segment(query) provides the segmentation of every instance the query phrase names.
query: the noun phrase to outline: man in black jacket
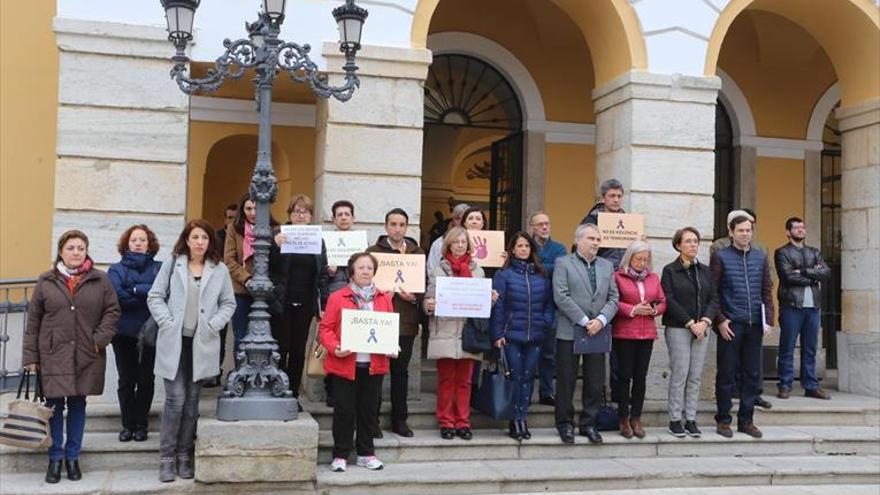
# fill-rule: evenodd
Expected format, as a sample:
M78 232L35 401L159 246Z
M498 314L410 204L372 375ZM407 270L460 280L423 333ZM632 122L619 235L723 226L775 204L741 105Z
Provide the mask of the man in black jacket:
M818 249L805 245L806 228L803 219L792 217L786 220L785 227L789 242L775 251L775 266L779 277L778 296L780 311L779 323L781 328L778 359L778 398L789 399L794 376L793 361L795 344L799 336L801 349L800 372L801 384L805 391L805 396L827 400L831 397L820 388L815 368L815 360L820 322L821 283L827 282L830 275L830 270Z

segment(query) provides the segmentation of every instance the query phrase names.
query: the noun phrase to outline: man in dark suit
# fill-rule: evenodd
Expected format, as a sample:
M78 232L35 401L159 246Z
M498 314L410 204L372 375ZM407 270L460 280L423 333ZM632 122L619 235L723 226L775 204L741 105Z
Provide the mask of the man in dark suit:
M610 323L618 310L618 291L613 278L613 266L611 262L597 256L601 235L596 224L579 225L575 233L575 253L556 259L553 277L554 300L557 307L556 355L557 367L557 383L555 412L556 426L562 441L569 444L574 443L574 410L572 401L579 365L583 375L582 401L583 409L579 422L579 434L587 437L591 443L602 443L602 438L595 426L605 380L605 355L611 349L611 330Z

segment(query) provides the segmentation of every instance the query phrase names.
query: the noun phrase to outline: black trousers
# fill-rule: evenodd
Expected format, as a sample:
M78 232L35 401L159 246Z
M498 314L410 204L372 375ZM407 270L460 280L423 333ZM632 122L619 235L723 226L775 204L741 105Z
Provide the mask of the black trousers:
M143 346L143 352L139 351L136 338L117 334L112 339L118 376L118 387L117 391L123 428L135 430L148 428L148 415L154 392L154 377L153 370L155 358L155 347Z
M390 360L390 380L391 414L392 423L399 422L405 422L408 417L408 408L407 404L408 390L408 367L412 357L412 353L416 336L411 336L401 335L399 338L400 351L397 358ZM382 383L380 377L380 384L377 396L378 400L376 410L378 419L378 414L381 407L381 399Z
M615 339L613 341L613 348L617 357L618 367L617 391L616 395L618 400L618 414L620 418L633 417L641 417L646 391L646 381L653 345L653 339L645 340Z
M583 376L583 384L581 401L583 409L579 422L579 427L583 428L595 426L605 380L605 353L577 355L573 353L573 341L557 339L556 344L556 396L555 417L556 427L569 426L574 426L574 414L573 399L579 367Z
M738 424L744 425L752 422L753 418L755 400L758 395L759 383L761 375L761 355L763 343L763 330L760 324L750 326L746 324L731 323L730 328L735 333L731 342L718 337L716 350L717 358L717 367L715 387L717 412L715 417L716 422L730 424L732 419L730 412L732 405L732 397L737 386L736 369L740 368L740 402L737 414Z
M332 432L334 441L333 456L348 459L354 446L358 456L365 456L374 455L374 449L372 433L373 425L377 422L376 405L381 389L381 375L370 375L368 367L357 367L354 382L332 374L334 401ZM352 440L356 431L356 441Z
M289 385L294 397L298 397L305 364L306 352L311 321L315 314L314 305L294 305L288 304L280 323L279 328L273 328L273 333L279 345L280 360L279 367L289 376Z

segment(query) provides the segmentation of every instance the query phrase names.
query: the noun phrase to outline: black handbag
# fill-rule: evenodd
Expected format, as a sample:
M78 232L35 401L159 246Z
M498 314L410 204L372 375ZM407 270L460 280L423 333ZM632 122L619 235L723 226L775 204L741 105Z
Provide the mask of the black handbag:
M462 349L466 352L477 354L491 351L493 347L491 341L489 319L483 318L468 318L466 321L462 330Z
M510 378L510 372L506 362L505 354L501 351L500 358L493 369L483 368L481 383L474 402L474 409L496 420L513 419L513 400L515 384Z
M619 430L619 425L618 408L612 406L607 402L605 387L603 387L602 396L602 401L598 411L596 420L597 430L602 431L614 431Z
M138 340L138 344L140 348L146 347L155 347L156 344L159 326L152 314L142 325L139 331ZM170 293L170 285L173 274L173 266L169 271L168 282L166 292L166 302Z

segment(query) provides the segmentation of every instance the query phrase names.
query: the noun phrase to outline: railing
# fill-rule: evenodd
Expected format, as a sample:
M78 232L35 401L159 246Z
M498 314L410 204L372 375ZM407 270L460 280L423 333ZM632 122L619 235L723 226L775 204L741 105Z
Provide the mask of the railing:
M37 279L33 278L25 278L21 279L0 279L0 393L17 388L21 373L21 350L23 337L26 326L29 301Z

